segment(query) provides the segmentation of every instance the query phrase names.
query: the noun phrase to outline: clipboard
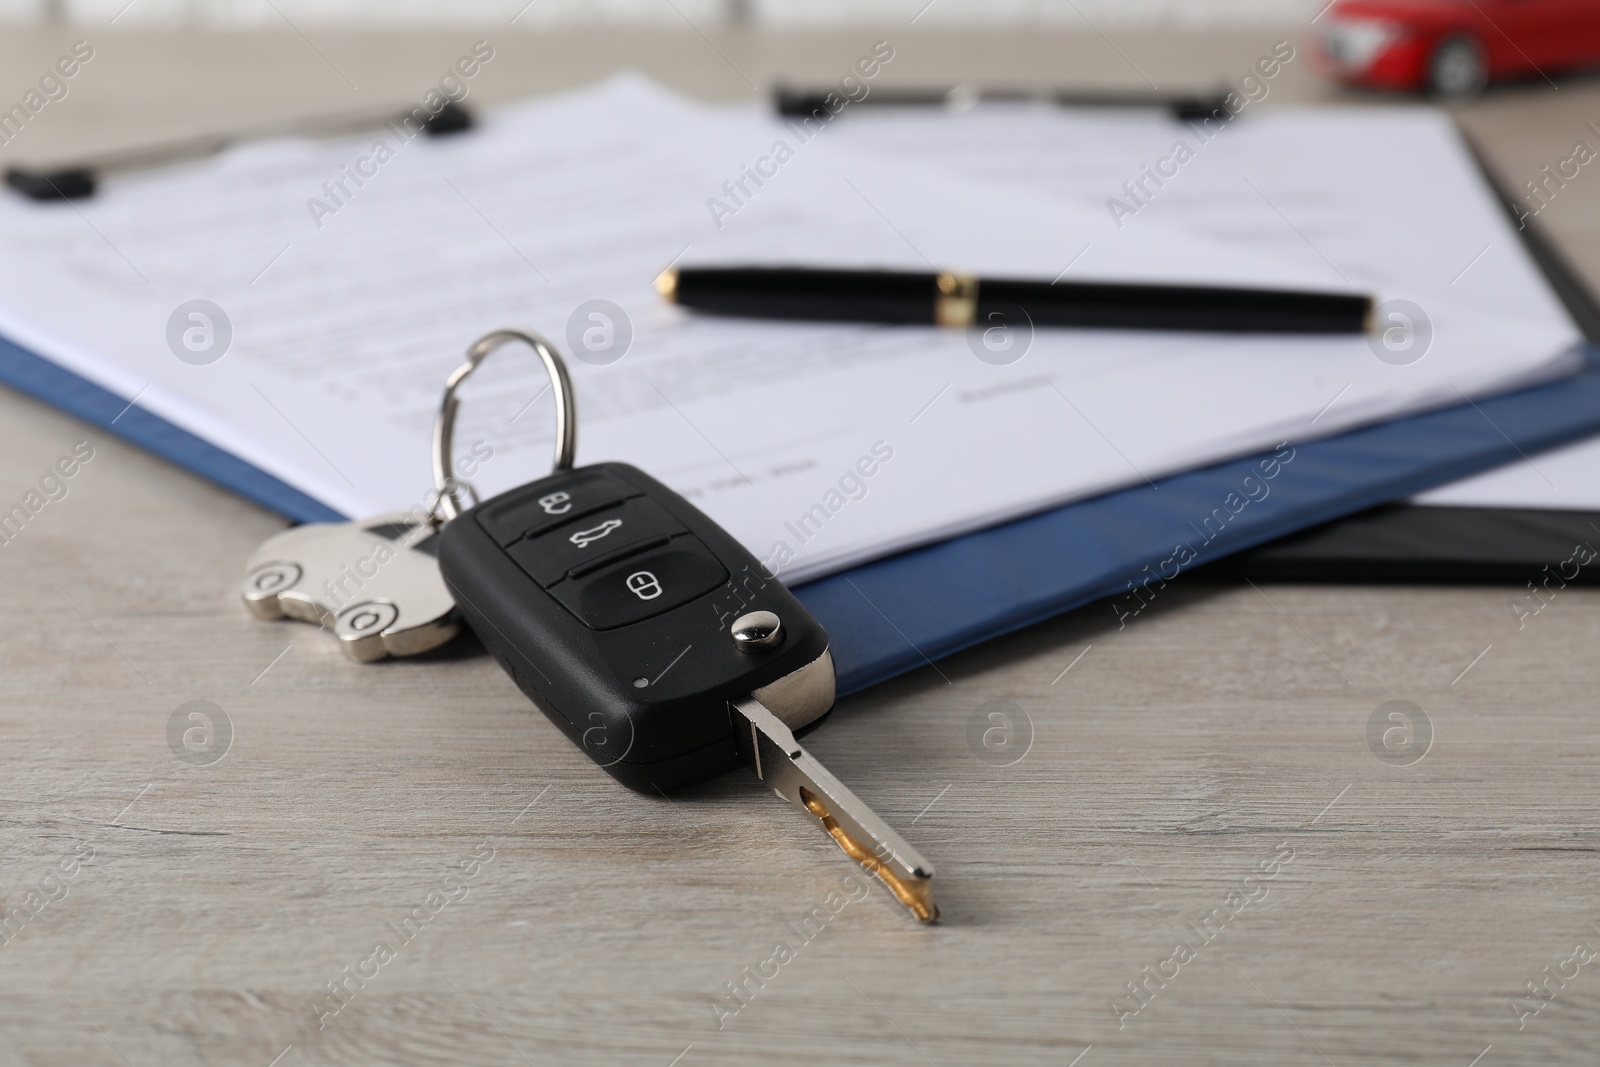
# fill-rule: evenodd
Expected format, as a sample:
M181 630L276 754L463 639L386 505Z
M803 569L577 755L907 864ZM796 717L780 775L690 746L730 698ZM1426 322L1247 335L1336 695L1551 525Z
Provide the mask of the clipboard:
M1589 366L1575 377L1468 405L1420 414L1298 446L1287 462L1277 453L1230 461L1080 502L895 556L799 586L795 592L829 631L841 694L856 691L961 649L1108 596L1107 618L1122 625L1169 582L1227 556L1504 464L1523 452L1541 451L1600 433L1600 349L1588 348ZM0 337L0 380L298 522L338 521L346 517L242 459L14 343ZM1583 287L1541 258L1541 266L1587 332L1600 316L1583 317L1573 301ZM1265 464L1275 464L1270 494L1232 512L1232 501L1251 497L1245 478L1262 484Z

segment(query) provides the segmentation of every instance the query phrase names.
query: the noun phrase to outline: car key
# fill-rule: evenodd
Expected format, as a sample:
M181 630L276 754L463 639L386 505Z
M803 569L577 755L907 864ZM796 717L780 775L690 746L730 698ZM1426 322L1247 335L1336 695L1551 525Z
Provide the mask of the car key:
M938 917L931 893L932 866L797 743L793 731L817 723L833 706L836 681L826 633L794 596L727 532L675 492L635 467L614 461L572 469L575 412L570 383L556 351L539 337L501 330L478 341L448 383L435 430L435 467L446 517L437 548L440 571L465 620L523 692L575 743L624 785L645 792L665 792L744 766L833 837L843 850L876 877L922 922ZM550 376L557 405L557 472L464 510L446 479L456 405L455 388L490 352L511 340L526 342L540 356Z

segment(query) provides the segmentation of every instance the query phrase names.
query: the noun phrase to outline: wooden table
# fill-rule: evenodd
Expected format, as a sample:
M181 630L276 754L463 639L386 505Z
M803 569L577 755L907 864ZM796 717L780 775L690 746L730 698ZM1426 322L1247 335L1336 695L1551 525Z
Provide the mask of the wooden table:
M465 644L425 660L358 668L310 628L250 621L235 592L244 559L281 519L17 393L0 390L0 499L8 504L81 439L96 456L0 556L5 912L23 911L0 950L0 1064L539 1064L882 1063L974 1064L1587 1063L1600 1045L1600 959L1583 965L1574 945L1600 946L1595 685L1600 596L1568 589L1519 631L1510 588L1240 586L1180 580L1125 630L1101 603L846 699L810 747L938 864L943 923L919 928L881 893L849 900L850 863L813 828L741 775L654 801L622 790L563 739L486 656ZM501 51L475 91L492 103L638 66L707 98L747 95L774 78L829 80L877 37L898 48L885 82L973 81L1206 87L1241 72L1281 34L932 33L896 26L788 36L713 31L520 33L507 27L391 34L7 31L0 41L5 94L15 95L78 35L97 49L72 91L0 155L39 161L247 121L408 100L478 36ZM1600 82L1571 79L1499 91L1461 115L1513 183L1599 139ZM1600 177L1574 180L1539 221L1600 281ZM193 699L214 702L232 726L231 748L210 766L175 759L168 724ZM987 762L967 738L973 716L996 699L1022 708L1032 746L1012 765ZM1425 757L1406 766L1378 758L1367 737L1375 711L1398 699L1433 737ZM1269 102L1350 100L1317 85L1299 61L1276 82ZM1546 982L1541 1012L1517 1016L1529 981Z

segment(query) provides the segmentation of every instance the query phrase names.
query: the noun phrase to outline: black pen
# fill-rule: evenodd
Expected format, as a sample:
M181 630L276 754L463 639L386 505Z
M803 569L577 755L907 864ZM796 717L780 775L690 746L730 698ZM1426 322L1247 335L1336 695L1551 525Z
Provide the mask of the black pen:
M1318 334L1357 334L1367 331L1374 301L1367 295L1289 290L1107 282L983 279L954 273L760 266L671 267L656 278L655 287L667 300L699 312L730 316L820 321L939 325L954 328L1017 325L1223 332Z

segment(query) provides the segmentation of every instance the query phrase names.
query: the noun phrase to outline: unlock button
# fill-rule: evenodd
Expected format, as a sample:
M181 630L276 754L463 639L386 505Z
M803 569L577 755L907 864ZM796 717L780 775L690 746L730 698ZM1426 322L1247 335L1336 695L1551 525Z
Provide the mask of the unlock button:
M598 630L613 629L657 615L715 590L727 580L727 572L718 560L692 536L678 536L663 548L634 555L579 578L562 581L550 586L548 592L589 627Z

